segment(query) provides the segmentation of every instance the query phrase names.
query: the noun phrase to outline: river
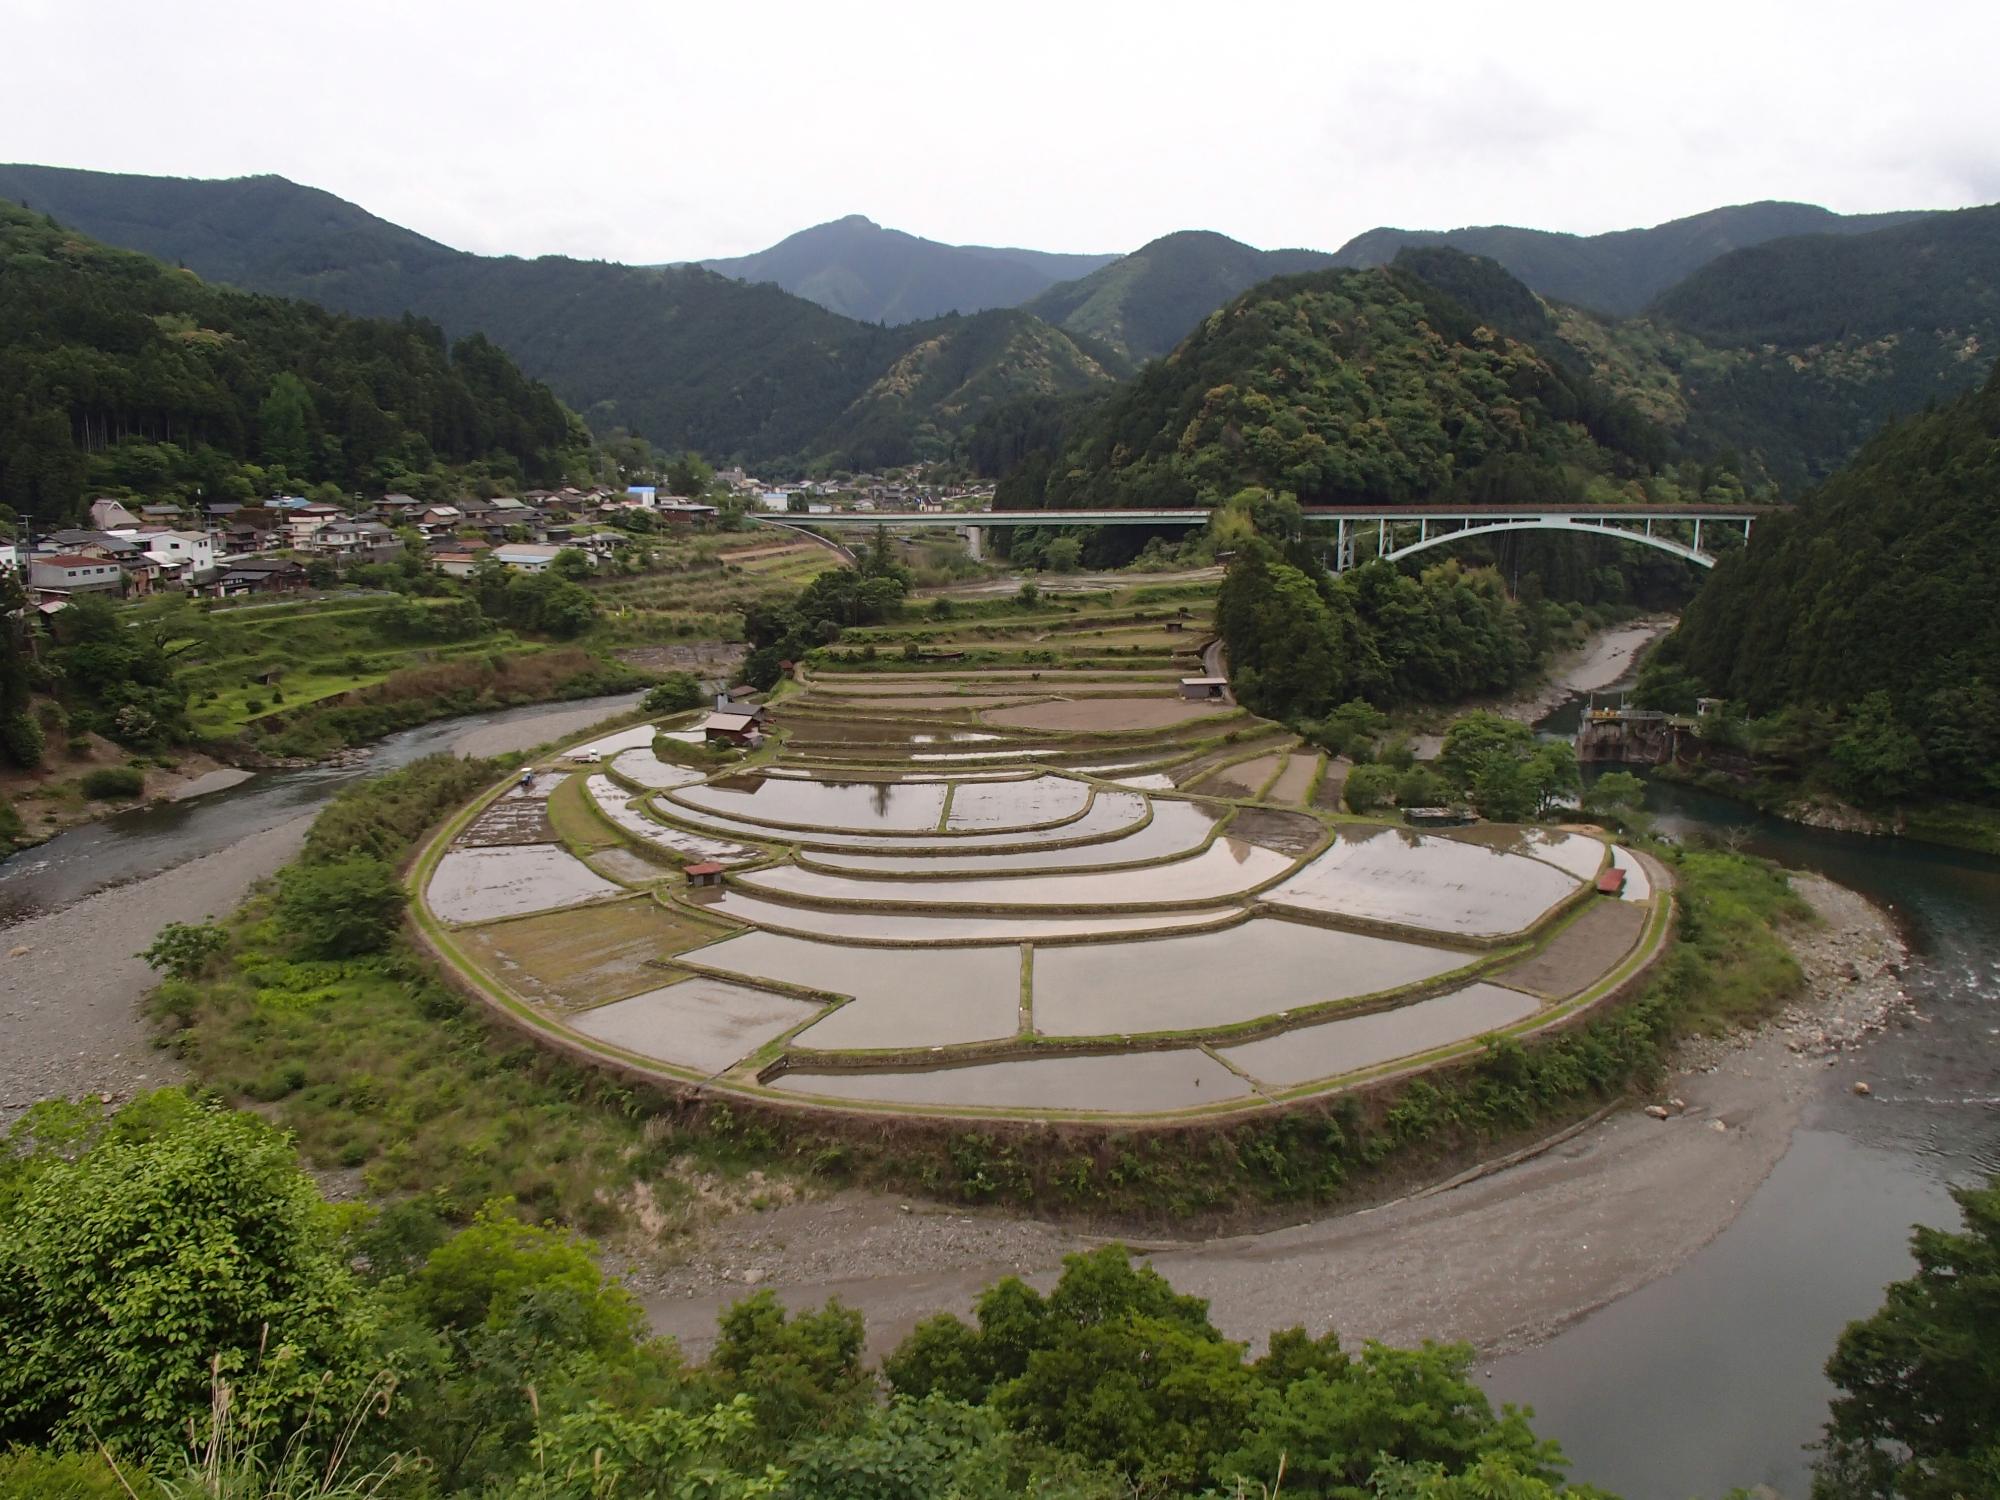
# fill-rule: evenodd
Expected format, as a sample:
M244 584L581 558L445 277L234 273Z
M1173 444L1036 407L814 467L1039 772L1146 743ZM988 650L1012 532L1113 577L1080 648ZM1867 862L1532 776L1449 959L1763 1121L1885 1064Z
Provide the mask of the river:
M108 887L155 875L202 856L219 851L320 807L347 784L399 768L479 732L556 718L579 726L635 707L639 694L623 694L600 698L538 704L443 720L393 734L338 763L261 771L232 787L172 803L132 809L68 831L0 862L0 928L35 913L58 909Z
M1634 1500L1687 1500L1761 1482L1789 1498L1807 1494L1811 1453L1833 1391L1821 1370L1844 1324L1877 1308L1885 1282L1910 1274L1909 1226L1957 1223L1946 1189L2000 1170L2000 859L1928 846L1804 828L1715 797L1655 780L1646 801L1663 833L1720 835L1790 867L1816 870L1891 908L1912 948L1906 983L1921 1023L1885 1032L1828 1074L1781 1161L1728 1228L1678 1269L1527 1352L1493 1362L1484 1382L1495 1398L1535 1407L1537 1430L1558 1438L1574 1461L1573 1474ZM1574 726L1575 702L1542 721L1550 730ZM1843 1085L1859 1075L1871 1081L1872 1094L1856 1098Z

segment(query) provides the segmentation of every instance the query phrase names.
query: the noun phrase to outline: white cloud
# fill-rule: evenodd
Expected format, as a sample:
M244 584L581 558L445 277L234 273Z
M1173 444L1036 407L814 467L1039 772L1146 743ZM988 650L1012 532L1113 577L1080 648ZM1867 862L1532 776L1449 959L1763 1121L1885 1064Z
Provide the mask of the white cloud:
M1380 222L1421 228L1501 221L1591 233L1764 197L1800 198L1843 210L1964 205L2000 192L2000 97L1985 72L2000 48L2000 6L1948 0L1902 7L1704 0L1671 8L1569 4L1067 4L765 3L724 7L629 0L287 6L220 0L167 8L137 0L0 0L0 46L36 66L14 70L2 156L66 165L198 177L272 171L328 190L445 242L488 253L561 253L641 261L742 253L848 211L939 239L1085 250L1126 249L1173 228L1213 228L1259 244L1331 247Z

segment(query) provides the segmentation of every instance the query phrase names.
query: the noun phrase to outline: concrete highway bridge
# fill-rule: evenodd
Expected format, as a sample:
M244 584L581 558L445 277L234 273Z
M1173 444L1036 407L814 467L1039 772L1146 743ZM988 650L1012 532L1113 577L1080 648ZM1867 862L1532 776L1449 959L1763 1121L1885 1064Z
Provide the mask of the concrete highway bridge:
M1403 505L1397 506L1314 506L1301 508L1308 522L1333 524L1330 564L1338 573L1368 557L1394 561L1469 538L1521 531L1555 535L1592 535L1655 548L1706 568L1714 567L1717 555L1703 543L1720 528L1748 540L1754 521L1772 508L1752 505L1616 506L1492 506ZM994 510L971 512L845 512L756 516L771 524L833 529L933 527L962 532L975 558L983 554L983 530L998 526L1070 527L1206 525L1211 513L1206 507L1162 509Z

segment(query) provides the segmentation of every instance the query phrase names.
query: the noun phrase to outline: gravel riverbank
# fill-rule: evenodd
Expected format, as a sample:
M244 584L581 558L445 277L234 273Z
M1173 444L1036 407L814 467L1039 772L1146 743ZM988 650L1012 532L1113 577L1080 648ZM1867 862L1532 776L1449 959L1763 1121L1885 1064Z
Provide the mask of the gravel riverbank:
M1903 945L1884 913L1846 889L1804 874L1794 884L1824 920L1791 935L1811 994L1765 1029L1740 1038L1691 1045L1655 1103L1663 1119L1629 1108L1529 1159L1446 1190L1264 1233L1148 1246L1152 1261L1180 1290L1206 1296L1225 1334L1250 1341L1287 1324L1410 1345L1426 1338L1469 1340L1488 1355L1526 1346L1673 1269L1727 1226L1785 1151L1806 1099L1840 1069L1840 1053L1901 1015ZM889 1350L925 1315L967 1311L980 1288L1008 1273L1051 1285L1063 1255L1102 1241L1045 1223L854 1192L718 1220L699 1235L682 1265L632 1274L654 1326L698 1356L713 1340L715 1314L756 1287L769 1286L791 1307L814 1306L835 1295L865 1313L871 1353Z
M114 1100L182 1078L173 1056L154 1049L139 1004L155 982L152 972L136 956L168 922L196 922L226 915L297 853L316 810L243 838L227 849L185 861L161 873L105 889L52 911L0 926L0 1128L41 1098L109 1094ZM575 734L637 705L638 693L564 710L479 726L452 740L451 749L460 756L493 755L527 749Z

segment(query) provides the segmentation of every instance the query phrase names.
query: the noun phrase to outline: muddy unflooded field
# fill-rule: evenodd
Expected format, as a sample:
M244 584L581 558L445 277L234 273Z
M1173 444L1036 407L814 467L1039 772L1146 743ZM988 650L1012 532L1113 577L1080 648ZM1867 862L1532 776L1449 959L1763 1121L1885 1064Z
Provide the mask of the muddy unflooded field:
M1175 727L1207 719L1222 721L1237 713L1233 705L1217 702L1194 702L1148 695L1123 702L1093 697L988 710L982 716L986 723L1014 728L1047 731L1129 731Z
M675 952L714 939L716 931L674 917L648 898L639 897L606 905L519 918L461 932L456 939L487 970L524 997L558 1010L593 1005L661 984L660 964Z
M1298 804L1303 803L1324 758L1316 753L1303 750L1293 750L1282 772L1266 791L1266 800L1282 803Z
M1635 902L1596 899L1538 952L1496 973L1495 977L1516 988L1553 998L1577 994L1615 967L1636 945L1650 917L1649 909Z

